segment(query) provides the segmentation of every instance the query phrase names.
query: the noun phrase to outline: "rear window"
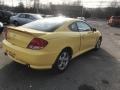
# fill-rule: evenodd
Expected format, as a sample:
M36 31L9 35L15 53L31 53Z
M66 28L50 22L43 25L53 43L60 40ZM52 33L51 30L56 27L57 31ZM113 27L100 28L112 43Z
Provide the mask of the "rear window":
M21 27L32 29L39 31L49 32L53 32L54 31L62 25L65 21L65 19L59 18L51 18L47 19L43 19L32 22L24 25Z

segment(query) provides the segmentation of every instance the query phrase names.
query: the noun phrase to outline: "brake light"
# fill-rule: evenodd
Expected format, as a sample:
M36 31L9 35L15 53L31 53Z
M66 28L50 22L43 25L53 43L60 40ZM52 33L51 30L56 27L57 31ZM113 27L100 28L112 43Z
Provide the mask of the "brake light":
M45 40L40 38L35 38L33 39L32 39L28 46L27 47L27 48L35 50L38 50L43 48L49 43Z

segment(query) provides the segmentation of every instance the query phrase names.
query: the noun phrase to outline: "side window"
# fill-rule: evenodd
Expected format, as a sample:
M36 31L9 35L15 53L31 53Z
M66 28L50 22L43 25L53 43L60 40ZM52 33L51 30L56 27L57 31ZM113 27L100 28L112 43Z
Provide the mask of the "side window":
M26 14L25 18L33 20L35 19L33 16Z
M33 16L29 15L29 19L34 20L35 18Z
M83 22L77 22L77 26L80 31L91 31L91 27L87 24Z
M79 32L77 26L77 25L78 24L74 23L69 26L72 31Z
M25 18L29 19L30 15L27 15L26 13Z
M17 17L24 18L25 18L25 14L21 14Z

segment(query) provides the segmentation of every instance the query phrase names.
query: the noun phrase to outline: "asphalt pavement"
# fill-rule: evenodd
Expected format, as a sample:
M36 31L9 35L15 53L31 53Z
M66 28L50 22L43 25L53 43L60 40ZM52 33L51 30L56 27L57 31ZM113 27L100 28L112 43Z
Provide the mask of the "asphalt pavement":
M34 70L30 69L23 65L13 62L8 57L4 56L3 51L4 50L0 49L0 90L120 90L120 28L118 27L111 27L107 25L105 21L99 20L90 20L102 33L103 36L103 40L102 44L101 49L97 51L93 51L93 50L79 56L74 59L73 60L70 64L69 68L64 72L60 74L56 74L54 73L50 70ZM0 41L2 41L2 38L0 37L1 40Z

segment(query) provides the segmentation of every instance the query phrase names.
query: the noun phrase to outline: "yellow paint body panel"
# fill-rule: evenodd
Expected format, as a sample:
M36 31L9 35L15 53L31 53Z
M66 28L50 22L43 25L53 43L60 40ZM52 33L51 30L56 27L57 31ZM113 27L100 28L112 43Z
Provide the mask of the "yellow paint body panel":
M91 32L84 33L86 32L74 32L68 29L70 28L68 28L69 24L70 24L76 20L73 20L69 22L65 22L64 25L63 25L54 32L41 32L29 29L19 27L17 28L12 28L12 30L9 30L8 34L8 38L4 40L3 41L3 48L10 58L11 58L15 61L22 64L26 64L30 65L31 68L40 69L45 69L52 68L52 67L61 51L62 51L64 48L69 47L72 49L73 53L72 58L73 58L93 48L96 44L98 39L101 35L101 34L99 31L93 32L95 34L92 34L92 30ZM48 45L44 48L39 50L35 50L29 49L26 48L29 43L34 37L41 38L48 41ZM27 32L25 31L29 31L29 33ZM83 38L84 40L81 39Z
M40 68L44 67L45 68L49 68L47 67L51 68L52 64L53 64L55 59L56 59L57 53L56 51L50 52L42 51L41 53L39 50L35 51L37 50L32 50L23 48L16 46L13 45L6 40L4 40L3 43L3 47L7 53L10 57L11 58L13 59L14 57L14 61L15 61L22 64L28 64L32 66L36 66L36 67L38 66Z

